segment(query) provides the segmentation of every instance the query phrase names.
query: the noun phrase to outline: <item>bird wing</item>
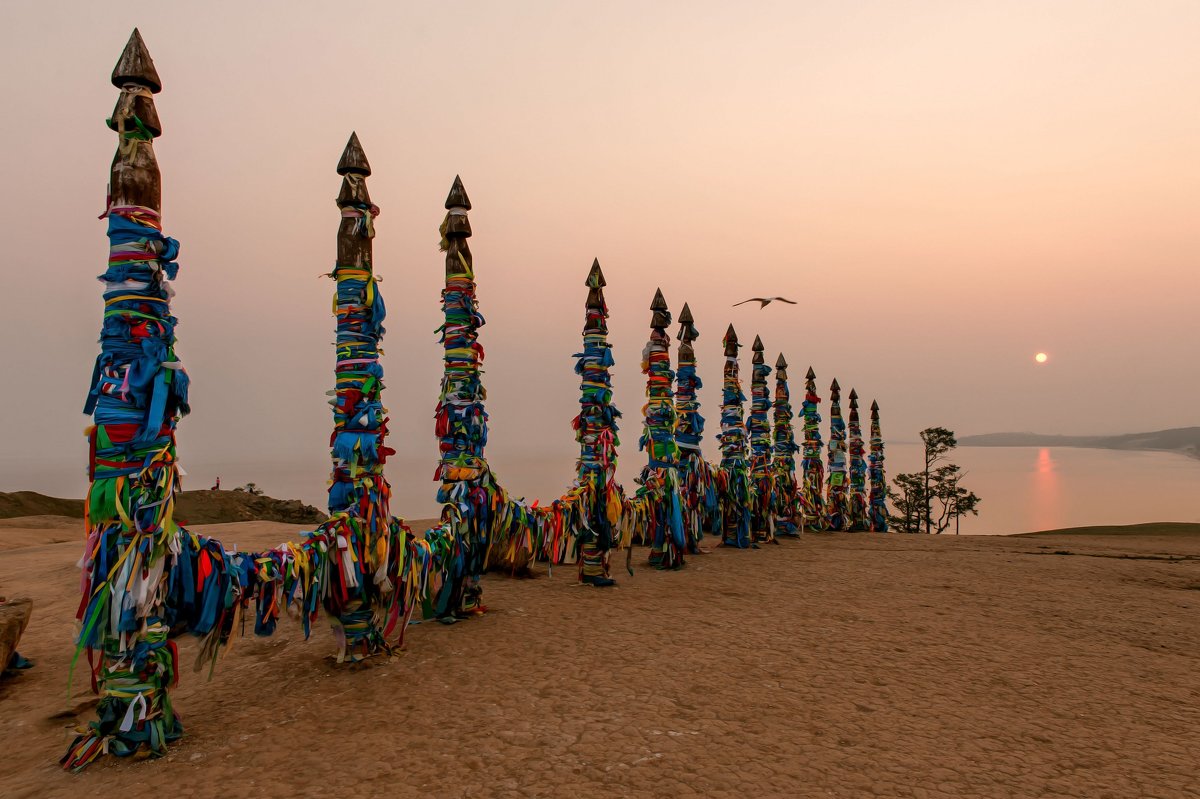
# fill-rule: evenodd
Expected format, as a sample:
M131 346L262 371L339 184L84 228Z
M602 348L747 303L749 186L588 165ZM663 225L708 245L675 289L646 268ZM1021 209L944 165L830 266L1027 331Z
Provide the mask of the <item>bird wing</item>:
M798 303L789 299L782 297L774 297L772 299L784 302L790 304L798 304Z
M763 298L759 298L755 297L756 298L752 298L736 303L734 303L732 307L736 307L742 304L745 304L750 302L757 301L761 303L765 302Z

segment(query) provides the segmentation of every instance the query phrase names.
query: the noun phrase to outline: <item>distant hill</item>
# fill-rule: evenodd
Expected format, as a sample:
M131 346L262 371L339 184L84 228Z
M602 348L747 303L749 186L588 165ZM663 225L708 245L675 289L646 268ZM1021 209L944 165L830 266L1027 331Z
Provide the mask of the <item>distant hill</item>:
M1177 522L1157 522L1129 525L1091 526L1059 529L1019 534L1012 537L1040 537L1073 535L1096 536L1114 535L1170 537L1187 536L1200 536L1200 524Z
M178 496L175 517L180 523L186 525L215 524L259 520L303 524L321 522L327 517L316 508L302 503L298 500L283 500L237 491L185 491ZM0 518L48 515L82 518L84 514L84 500L51 497L34 492L19 491L7 493L0 491Z
M1147 450L1176 452L1200 459L1200 427L1185 427L1152 432L1109 436L1069 436L1028 433L997 433L962 437L958 439L959 446L999 447L1040 446L1095 448L1122 450Z

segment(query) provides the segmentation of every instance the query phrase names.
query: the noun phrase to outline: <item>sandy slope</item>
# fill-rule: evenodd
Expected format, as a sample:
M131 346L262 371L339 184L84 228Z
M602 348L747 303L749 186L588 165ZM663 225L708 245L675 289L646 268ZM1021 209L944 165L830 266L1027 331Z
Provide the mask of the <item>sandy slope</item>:
M283 500L236 490L193 490L179 492L176 497L175 520L184 525L214 524L264 520L280 521L287 523L313 524L323 520L326 516L316 508L304 504L298 500ZM85 508L83 499L53 497L30 491L0 492L0 521L16 518L32 519L37 515L83 519Z
M21 650L39 665L0 686L0 797L135 796L166 789L171 797L566 796L1037 797L1200 797L1200 537L1085 536L1021 538L835 535L749 552L717 550L676 573L639 572L611 593L575 587L567 571L533 581L488 578L489 616L451 627L415 626L400 657L356 670L336 667L325 657L333 647L324 629L305 644L291 621L273 638L239 640L211 682L187 671L175 696L189 735L165 760L138 763L109 760L76 777L55 766L75 719L64 693L77 586L78 543L40 543L63 535L48 522L40 529L0 527L0 542L25 537L20 548L0 549L0 592L32 595L38 605ZM205 528L247 548L278 542L298 527L258 522ZM182 646L186 663L196 652L191 641Z

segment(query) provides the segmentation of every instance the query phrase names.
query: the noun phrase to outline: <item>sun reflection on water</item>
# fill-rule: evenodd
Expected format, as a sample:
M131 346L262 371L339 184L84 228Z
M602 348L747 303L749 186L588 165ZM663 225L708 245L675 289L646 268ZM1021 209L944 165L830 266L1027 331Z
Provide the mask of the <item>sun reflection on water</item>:
M1057 466L1050 448L1038 448L1034 469L1032 473L1033 519L1035 530L1055 529L1065 526L1063 519L1063 498Z

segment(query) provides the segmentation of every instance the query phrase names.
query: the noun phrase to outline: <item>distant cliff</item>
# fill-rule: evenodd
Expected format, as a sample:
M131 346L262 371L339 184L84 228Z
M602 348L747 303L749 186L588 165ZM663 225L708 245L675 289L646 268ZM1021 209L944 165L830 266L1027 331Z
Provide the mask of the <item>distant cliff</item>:
M318 509L295 500L281 500L239 491L185 491L178 494L175 517L178 522L186 525L211 524L263 520L302 524L322 522L326 517ZM84 500L51 497L34 492L19 491L10 493L0 492L0 518L8 518L41 515L53 515L83 518Z
M998 433L960 437L957 442L961 446L998 447L1012 447L1023 446L1095 448L1122 450L1147 450L1175 452L1200 459L1200 427L1185 427L1152 432L1109 436L1077 436L1047 435L1032 433Z

